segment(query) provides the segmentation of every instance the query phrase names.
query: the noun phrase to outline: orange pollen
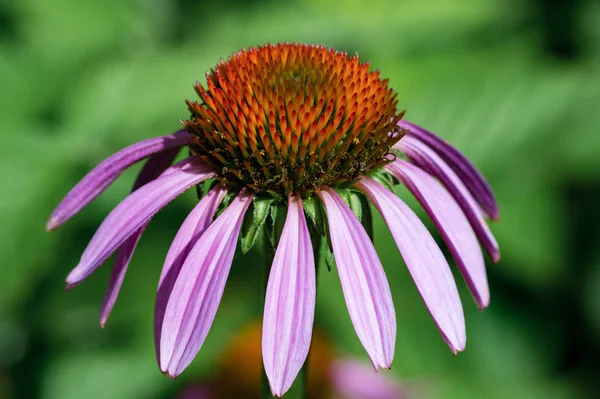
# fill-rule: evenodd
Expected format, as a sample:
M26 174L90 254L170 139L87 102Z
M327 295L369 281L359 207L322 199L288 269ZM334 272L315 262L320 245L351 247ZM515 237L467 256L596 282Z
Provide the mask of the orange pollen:
M207 88L197 82L195 89L202 101L187 101L192 118L183 122L187 130L196 137L191 147L193 153L218 171L218 180L231 187L248 187L256 192L285 197L289 192L310 196L323 185L341 187L351 184L360 177L384 165L393 159L390 149L404 134L396 125L404 113L396 110L396 94L389 88L387 79L381 80L379 71L369 71L369 63L359 63L358 56L349 57L344 53L323 47L299 44L278 44L243 50L223 61L207 74Z

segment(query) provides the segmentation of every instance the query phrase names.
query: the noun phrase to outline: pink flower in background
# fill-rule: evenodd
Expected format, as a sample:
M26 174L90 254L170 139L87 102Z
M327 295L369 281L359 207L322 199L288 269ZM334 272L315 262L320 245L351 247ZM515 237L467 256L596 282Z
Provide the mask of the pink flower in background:
M331 398L350 399L406 399L416 397L418 395L409 395L410 390L406 388L401 384L390 376L379 373L374 373L372 367L359 361L352 359L336 360L331 366L329 372L329 381L330 387L328 391ZM215 388L211 388L210 384L199 384L187 387L175 398L177 399L218 399L225 396L215 393ZM258 397L255 395L246 397L248 398ZM236 396L239 399L244 397Z
M490 304L484 260L479 242L494 261L499 259L498 246L484 219L498 219L497 203L485 180L462 154L438 137L413 124L402 120L403 113L396 110L396 95L379 76L356 58L318 46L279 44L239 51L207 74L207 90L199 83L195 86L202 103L187 101L192 117L184 122L185 130L134 144L106 159L72 189L51 216L46 229L53 230L86 206L132 164L148 158L130 194L105 218L67 280L68 288L78 284L96 270L113 252L118 252L101 311L102 326L111 312L136 245L147 224L158 211L181 193L209 179L213 186L184 221L167 254L159 282L155 313L156 349L161 370L175 378L191 363L205 340L221 300L246 212L251 206L256 219L259 200L288 206L268 280L262 335L262 357L273 395L282 396L290 387L306 359L310 348L315 306L316 282L311 230L326 232L335 260L349 314L357 334L375 369L390 367L395 354L396 316L386 275L363 222L361 199L368 198L385 220L414 281L441 334L453 353L464 350L466 338L463 310L449 265L433 238L414 212L389 188L395 179L405 185L423 206L441 234L480 309ZM192 155L171 166L180 148L188 146ZM349 365L336 377L341 380L354 371Z
M307 374L303 378L306 384L303 388L305 397L317 399L403 399L423 397L425 390L418 381L402 382L395 378L389 373L374 373L371 365L353 358L337 356L329 341L319 328L315 328L307 370ZM226 398L253 399L260 396L261 327L259 323L252 322L239 331L228 344L219 358L219 362L204 379L185 384L182 390L175 395L175 399L222 399Z

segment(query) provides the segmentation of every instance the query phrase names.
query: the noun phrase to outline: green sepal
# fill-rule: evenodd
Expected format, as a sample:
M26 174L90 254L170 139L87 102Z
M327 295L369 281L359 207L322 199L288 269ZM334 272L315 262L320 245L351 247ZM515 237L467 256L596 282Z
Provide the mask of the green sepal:
M360 198L360 193L354 189L346 189L344 190L337 190L338 193L350 208L357 218L357 219L362 220L362 204Z
M225 195L222 201L219 205L215 214L215 219L222 214L224 210L228 207L238 194L240 192L232 191L228 191Z
M254 245L258 236L259 231L262 229L269 215L272 203L275 200L271 197L255 197L251 205L250 209L246 214L243 221L241 235L241 250L243 254L246 254Z
M333 248L331 240L330 229L328 218L326 216L326 211L324 205L319 200L319 203L322 208L322 212L323 218L322 216L324 230L325 234L325 240L327 245L324 246L324 258L328 271L331 271L336 265L335 258L333 252Z
M197 185L196 186L197 197L200 201L217 183L218 182L214 179L209 179Z
M369 174L369 176L387 188L394 193L394 187L397 182L395 178L388 172L385 169L381 168Z
M354 189L350 189L348 190L340 190L339 194L349 206L359 221L360 221L372 242L373 242L373 225L372 214L369 201L363 193Z
M308 217L312 225L319 234L323 236L325 235L325 229L326 219L324 213L322 203L314 196L307 199L303 200L303 205L305 213Z
M325 237L327 245L321 246L324 250L324 255L325 263L329 272L335 266L335 262L332 250L332 244L330 238L328 222L325 207L318 197L314 196L303 200L303 205L305 213L308 217L310 224L309 229L312 228L320 235Z
M269 221L267 230L272 247L276 249L278 242L282 232L287 214L287 203L274 203L270 206L270 210L268 216Z
M327 269L330 271L335 267L336 267L335 258L332 250L328 244L324 248L324 258ZM327 239L329 245L329 239Z
M362 194L358 194L361 204L362 211L361 212L361 218L360 220L368 235L372 242L374 242L374 233L372 213L371 206L369 201L366 196Z

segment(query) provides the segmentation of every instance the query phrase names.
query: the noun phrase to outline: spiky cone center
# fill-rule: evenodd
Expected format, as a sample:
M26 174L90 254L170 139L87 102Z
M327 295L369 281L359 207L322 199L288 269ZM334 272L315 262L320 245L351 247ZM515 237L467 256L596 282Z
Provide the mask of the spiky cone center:
M358 58L320 46L289 44L278 44L244 50L234 54L207 73L207 88L198 82L195 88L202 101L187 101L192 118L183 122L188 131L195 136L191 151L218 171L217 179L234 188L248 187L255 192L283 197L292 192L309 197L322 186L343 187L394 159L390 149L404 134L396 127L403 114L398 112L396 94L389 88L387 79L382 80L379 71L369 71L369 63L359 63Z

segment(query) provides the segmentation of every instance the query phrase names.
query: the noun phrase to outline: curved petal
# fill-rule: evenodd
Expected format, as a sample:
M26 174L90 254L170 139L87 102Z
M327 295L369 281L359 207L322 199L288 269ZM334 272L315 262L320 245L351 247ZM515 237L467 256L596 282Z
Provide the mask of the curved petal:
M356 360L346 359L334 361L330 373L333 388L335 392L340 398L349 399L400 399L407 398L408 394L404 388L397 382L393 380L389 374L377 373L373 372L372 368Z
M310 346L314 318L316 290L314 254L300 196L289 196L287 216L271 269L266 294L262 335L262 348L264 367L267 374L273 395L280 397L289 389L307 358Z
M500 258L500 254L498 244L484 219L482 211L469 191L465 186L462 181L438 154L418 139L413 137L405 137L397 144L397 148L404 152L412 162L440 180L457 202L465 214L487 253L488 253L494 262L498 262Z
M479 308L483 309L489 305L490 295L483 256L476 236L473 230L461 209L453 198L437 180L421 169L403 160L396 160L386 168L409 189L425 209L436 225L454 258Z
M184 221L176 235L169 249L161 274L158 287L155 306L154 323L155 347L156 347L157 359L160 359L160 343L165 311L174 286L183 264L191 250L201 236L210 225L214 217L216 211L227 191L225 187L218 184L197 204Z
M180 374L191 362L203 344L214 318L223 293L233 258L242 222L245 213L253 198L252 194L243 189L229 206L208 228L193 247L182 267L174 286L166 308L162 329L160 347L160 369L173 377Z
M488 216L494 220L499 220L499 211L495 197L491 188L483 176L467 158L459 151L454 147L439 137L423 128L407 121L402 120L397 124L402 128L408 130L408 136L412 135L425 143L447 162L452 169L462 180L477 202Z
M360 340L370 357L374 367L389 368L393 359L396 331L396 319L389 285L383 268L372 243L360 222L346 203L333 189L326 187L321 190L319 195L325 205L330 228L330 235L335 259L346 303L353 325Z
M371 178L363 177L356 185L367 195L384 218L403 257L420 294L446 342L454 353L464 350L466 342L466 336L464 316L462 307L456 286L448 264L436 243L426 228L412 210L393 193Z
M145 185L128 196L106 217L92 238L81 258L80 262L67 278L68 288L77 284L88 276L114 251L132 234L146 223L152 216L173 199L190 187L215 175L206 165L198 165L195 157L190 157L167 170L163 176Z
M140 238L147 225L147 223L136 231L119 246L109 282L100 310L100 324L103 329L116 301L131 259ZM142 186L159 177L164 171L170 167L180 150L180 147L173 147L150 156L140 171L134 184L132 191L136 190Z
M119 151L103 161L90 172L70 191L53 212L46 226L47 231L55 229L73 216L105 190L122 172L135 163L153 154L169 148L182 146L192 137L187 131L181 130L173 134L145 140L134 144Z

